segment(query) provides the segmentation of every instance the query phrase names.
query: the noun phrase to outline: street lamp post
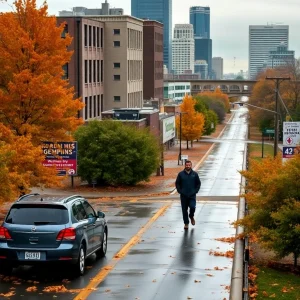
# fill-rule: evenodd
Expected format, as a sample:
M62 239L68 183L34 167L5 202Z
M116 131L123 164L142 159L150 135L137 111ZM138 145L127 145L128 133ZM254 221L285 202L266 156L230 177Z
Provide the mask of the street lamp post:
M280 83L284 81L285 80L290 80L290 78L288 76L287 78L281 77L266 77L266 80L270 80L274 81L276 85L275 92L275 122L274 126L275 130L274 139L274 157L276 157L278 152L278 148L279 132L279 122L278 115L280 115L278 109L279 111L278 99L279 87Z
M178 113L180 116L180 125L179 123L180 127L179 125L180 130L179 139L180 139L179 150L178 160L178 164L179 166L179 161L181 161L182 149L182 114L186 114L188 112L178 112Z

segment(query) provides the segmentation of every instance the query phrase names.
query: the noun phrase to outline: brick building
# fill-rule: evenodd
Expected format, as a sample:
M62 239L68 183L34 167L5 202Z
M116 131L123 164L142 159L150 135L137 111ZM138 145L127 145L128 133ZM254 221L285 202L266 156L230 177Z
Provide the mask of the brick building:
M143 26L143 91L145 100L150 100L151 98L160 100L163 99L163 24L159 22L150 20L145 20Z

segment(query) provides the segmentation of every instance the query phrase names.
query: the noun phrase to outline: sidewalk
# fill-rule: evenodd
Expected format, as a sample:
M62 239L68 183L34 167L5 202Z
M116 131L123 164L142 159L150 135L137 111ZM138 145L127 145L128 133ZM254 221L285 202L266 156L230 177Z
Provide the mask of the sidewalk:
M71 187L71 180L66 181L63 187L59 188L49 188L42 190L34 187L31 192L34 193L39 193L55 195L68 195L79 194L87 198L92 199L101 198L101 200L110 199L123 199L135 197L150 197L167 196L175 189L175 182L178 172L183 169L183 165L178 165L179 142L178 140L171 149L165 150L164 155L164 176L158 176L154 173L148 182L142 182L135 186L131 187L94 187L83 185L77 177L74 181L74 188ZM213 143L207 143L209 142L202 143L200 139L199 141L193 141L193 147L191 148L189 143L189 149L186 149L186 141L182 141L182 154L188 155L188 159L192 161L194 169L199 169L199 167L213 146ZM216 131L208 137L213 139L218 137L226 125L231 116L231 115L227 113L225 121L221 124L217 125Z

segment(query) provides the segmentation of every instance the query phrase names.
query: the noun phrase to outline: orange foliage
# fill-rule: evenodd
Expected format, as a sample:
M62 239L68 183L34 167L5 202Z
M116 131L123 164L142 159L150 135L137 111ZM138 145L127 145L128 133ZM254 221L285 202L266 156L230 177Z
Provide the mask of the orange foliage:
M223 93L218 87L216 90L211 92L212 91L206 91L201 93L200 95L202 96L206 96L210 98L214 98L220 100L224 105L226 109L226 111L229 111L230 107L230 103L228 95Z
M195 104L195 100L190 96L186 95L183 100L182 104L180 106L182 114L181 113L182 125L182 139L189 141L200 138L202 136L204 127L204 117L202 113L200 113L196 112L194 108ZM180 116L177 116L176 121L176 126L179 133L180 131Z
M48 7L45 3L37 9L35 0L18 0L14 2L15 12L1 13L0 18L0 34L1 38L0 49L0 163L0 190L5 191L4 195L0 192L0 200L13 199L18 193L22 185L24 193L32 186L43 184L50 185L57 181L56 175L53 170L42 167L43 156L40 147L42 141L73 141L72 134L83 121L76 116L83 106L80 99L74 99L74 89L69 87L68 81L62 79L63 73L63 66L70 61L72 53L67 51L67 47L71 44L72 39L68 35L62 40L61 35L65 25L56 26L56 18L48 16L47 11Z
M64 25L56 27L56 17L48 17L46 4L37 9L35 0L16 0L15 5L16 12L4 13L0 15L0 32L1 36L0 51L0 79L1 83L0 96L0 108L1 114L0 121L17 135L31 135L34 144L38 144L42 141L49 140L72 140L71 136L65 132L73 132L82 121L77 118L77 112L83 107L79 99L73 100L74 93L73 89L68 87L68 82L62 79L63 73L62 67L69 62L72 54L66 50L72 39L67 35L65 39L60 38Z

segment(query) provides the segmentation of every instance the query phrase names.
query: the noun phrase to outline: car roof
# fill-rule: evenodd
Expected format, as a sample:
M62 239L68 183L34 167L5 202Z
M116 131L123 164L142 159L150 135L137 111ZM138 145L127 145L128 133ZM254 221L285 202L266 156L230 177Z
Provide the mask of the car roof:
M18 199L16 200L15 204L35 204L39 203L48 204L65 204L73 202L74 200L83 199L85 199L83 197L79 195L65 196L58 196L43 194L39 194L35 193L37 194L26 194L22 196Z

